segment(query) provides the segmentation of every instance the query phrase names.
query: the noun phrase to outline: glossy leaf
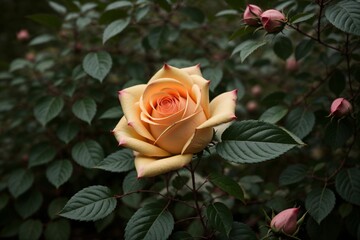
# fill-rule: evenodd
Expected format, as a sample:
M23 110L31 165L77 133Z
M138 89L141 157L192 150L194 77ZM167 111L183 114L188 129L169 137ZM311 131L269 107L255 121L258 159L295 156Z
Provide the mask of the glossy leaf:
M281 105L276 105L266 110L258 119L269 123L276 123L279 121L287 114L288 110L287 108Z
M288 59L291 55L293 51L292 43L289 38L285 37L278 37L276 41L273 49L276 55L280 58L284 60Z
M113 22L106 27L103 34L103 44L109 40L111 38L122 32L129 24L130 23L130 19L126 19L126 20L121 19Z
M315 16L315 13L311 12L306 12L308 13L304 12L306 13L302 13L296 14L297 15L291 17L289 21L293 24L297 24L309 20Z
M109 72L112 66L112 59L108 52L101 51L103 52L89 53L87 54L84 59L82 65L85 72L92 77L102 82L106 76Z
M333 192L329 189L328 188L325 188L321 189L316 189L310 192L307 196L305 200L305 205L306 209L318 224L320 224L325 217L331 212L335 205L335 196Z
M306 176L307 172L307 168L305 165L301 164L295 164L289 166L280 174L279 181L280 185L283 186L292 184L297 183L303 180Z
M125 172L130 170L134 168L134 156L131 150L129 149L122 149L118 151L109 155L103 160L96 165L95 168L96 168L112 172Z
M40 208L43 202L43 198L42 194L38 191L32 191L23 195L17 199L16 200L14 205L17 212L23 219L25 219L37 212Z
M116 106L118 107L114 107L110 108L100 115L99 119L120 119L123 114L123 113L120 106Z
M230 177L229 177L225 175L212 174L209 179L210 181L211 182L222 190L238 199L242 201L244 201L244 194L242 189L239 184Z
M72 197L70 199L67 203L62 210L59 215L66 218L83 221L93 221L104 218L114 210L116 206L117 202L111 191L108 187L98 185L88 187L81 190Z
M60 140L67 144L68 143L75 138L79 131L79 130L78 126L72 123L65 123L61 124L57 131L57 135Z
M45 164L53 160L56 155L56 149L52 146L47 143L42 143L37 145L32 148L29 157L29 167L32 167L40 165Z
M231 211L229 210L227 206L220 202L215 202L217 203L211 204L209 205L206 210L206 214L210 225L218 231L226 235L227 236L229 236L231 229L232 229L233 219Z
M11 173L9 178L8 181L8 187L11 194L16 198L25 192L32 186L34 179L34 177L31 171L23 169L18 169Z
M315 124L315 117L314 113L305 109L299 107L291 111L290 112L287 117L285 123L285 127L290 131L300 138L302 139L308 135L312 130Z
M46 176L50 183L56 187L57 188L58 188L63 184L68 181L72 174L73 168L72 163L68 160L57 160L49 165L47 168L46 172Z
M103 160L104 156L103 150L101 146L96 141L92 140L85 140L85 141L77 143L72 149L72 156L75 161L80 165L87 168L92 168L98 164L99 162Z
M90 124L96 113L97 109L96 103L93 99L89 97L86 97L82 99L77 101L76 101L72 107L72 111L76 117Z
M239 163L254 163L269 160L277 157L296 146L299 146L303 144L301 141L290 134L285 130L275 125L261 121L249 120L236 122L226 129L222 136L222 142L217 145L217 151L220 155L220 156L229 161Z
M340 195L342 198L349 202L353 204L360 205L360 170L357 168L351 168L347 169L344 169L340 171L336 177L336 190Z
M133 4L129 1L125 1L121 0L123 1L117 1L110 4L105 8L105 12L106 11L112 10L120 8L131 7L132 5Z
M64 106L64 102L62 98L60 97L50 97L50 96L42 99L37 103L34 109L34 114L37 120L44 126L50 121L60 114Z
M256 50L265 45L266 45L267 42L263 41L248 40L243 42L234 49L231 55L233 55L237 53L240 53L240 56L241 62L244 62L246 58Z
M31 43L30 41L29 46L39 45L42 44L47 43L51 41L54 41L56 38L52 35L47 34L43 34L43 35L38 36L31 40Z
M125 240L163 240L167 239L170 235L174 227L174 220L170 212L165 208L164 204L156 203L145 205L145 206L136 211L134 215L130 219L126 226L125 231Z

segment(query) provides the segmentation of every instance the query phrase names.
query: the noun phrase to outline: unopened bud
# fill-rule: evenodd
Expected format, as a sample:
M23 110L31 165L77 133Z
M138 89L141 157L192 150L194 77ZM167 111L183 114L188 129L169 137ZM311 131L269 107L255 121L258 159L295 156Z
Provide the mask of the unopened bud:
M243 17L244 22L248 25L258 27L256 26L261 26L260 16L262 12L262 10L261 8L257 6L252 4L248 4L244 12Z
M290 72L296 72L299 68L299 64L297 60L293 57L291 57L287 59L286 62L286 70L288 70Z
M330 116L342 117L348 115L352 110L352 106L350 102L344 98L336 98L332 103L330 109Z
M277 33L283 30L284 27L286 22L286 18L283 13L280 12L280 11L273 9L271 9L266 11L261 14L261 21L264 29L269 33Z
M18 32L17 33L17 39L20 41L25 41L29 39L30 37L29 32L25 29L23 29Z
M271 229L275 232L280 232L284 233L288 235L293 235L296 231L298 226L297 225L297 218L299 210L299 208L291 208L283 211L276 215L271 221L270 225Z

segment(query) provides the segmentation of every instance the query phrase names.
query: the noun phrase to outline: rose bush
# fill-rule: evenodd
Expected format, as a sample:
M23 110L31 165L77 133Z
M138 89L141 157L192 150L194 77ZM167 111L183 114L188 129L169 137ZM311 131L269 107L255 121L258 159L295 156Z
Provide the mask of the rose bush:
M224 93L209 102L209 82L202 77L199 65L186 68L178 68L165 64L147 83L127 88L119 92L119 98L124 114L113 131L119 145L133 149L135 153L135 166L139 177L148 177L157 175L181 168L190 162L193 154L199 152L205 148L212 139L213 135L213 127L230 121L236 118L234 114L237 96L236 90Z

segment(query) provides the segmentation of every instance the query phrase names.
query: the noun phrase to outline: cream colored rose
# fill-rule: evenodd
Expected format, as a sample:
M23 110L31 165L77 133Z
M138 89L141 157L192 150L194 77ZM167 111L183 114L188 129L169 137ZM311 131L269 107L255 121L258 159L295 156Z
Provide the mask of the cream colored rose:
M149 177L154 176L184 167L191 161L192 155L204 149L213 138L213 127L232 120L236 118L234 114L237 94L236 90L219 95L209 103L209 82L203 78L198 65L180 69L165 64L147 83L127 88L119 92L119 97L124 115L113 131L120 145L133 149L136 153L135 160L135 166L139 177Z

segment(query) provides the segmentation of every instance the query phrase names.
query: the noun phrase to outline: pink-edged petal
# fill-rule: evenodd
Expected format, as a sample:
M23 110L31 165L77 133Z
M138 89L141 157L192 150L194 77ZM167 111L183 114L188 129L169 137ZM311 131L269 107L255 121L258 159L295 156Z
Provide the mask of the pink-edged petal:
M135 166L137 171L138 177L138 178L147 177L151 177L155 176L175 170L182 168L192 161L192 154L186 154L182 155L177 155L165 158L152 158L147 156L139 155L135 157Z
M234 90L233 91L227 92L220 95L213 99L210 104L210 113L211 117L206 121L200 125L197 129L201 129L211 127L213 127L223 123L229 122L235 119L236 119L235 112L236 102L237 96L237 92L238 91Z
M200 64L196 64L198 65L190 66L192 67L181 68L181 70L186 72L190 75L195 75L203 77L202 76L201 70L200 68Z
M113 132L116 138L121 146L127 147L135 151L148 156L154 156L159 157L170 156L171 154L164 150L152 144L147 142L145 138L141 136L130 126L129 126L125 117L122 117L118 124L116 126Z
M201 77L196 75L191 75L192 78L195 84L200 88L200 92L201 98L200 103L207 118L211 117L210 116L209 97L209 89L210 81L208 81Z
M163 64L165 65L150 79L148 83L151 83L156 80L163 78L170 78L175 79L179 81L185 85L187 89L191 89L191 87L193 84L193 82L190 76L187 72L175 67L173 67L167 64Z
M196 153L201 151L202 150L209 144L213 137L213 129L212 127L208 127L210 128L196 129L194 134L193 135L187 142L183 148L182 153L182 154L191 153Z

